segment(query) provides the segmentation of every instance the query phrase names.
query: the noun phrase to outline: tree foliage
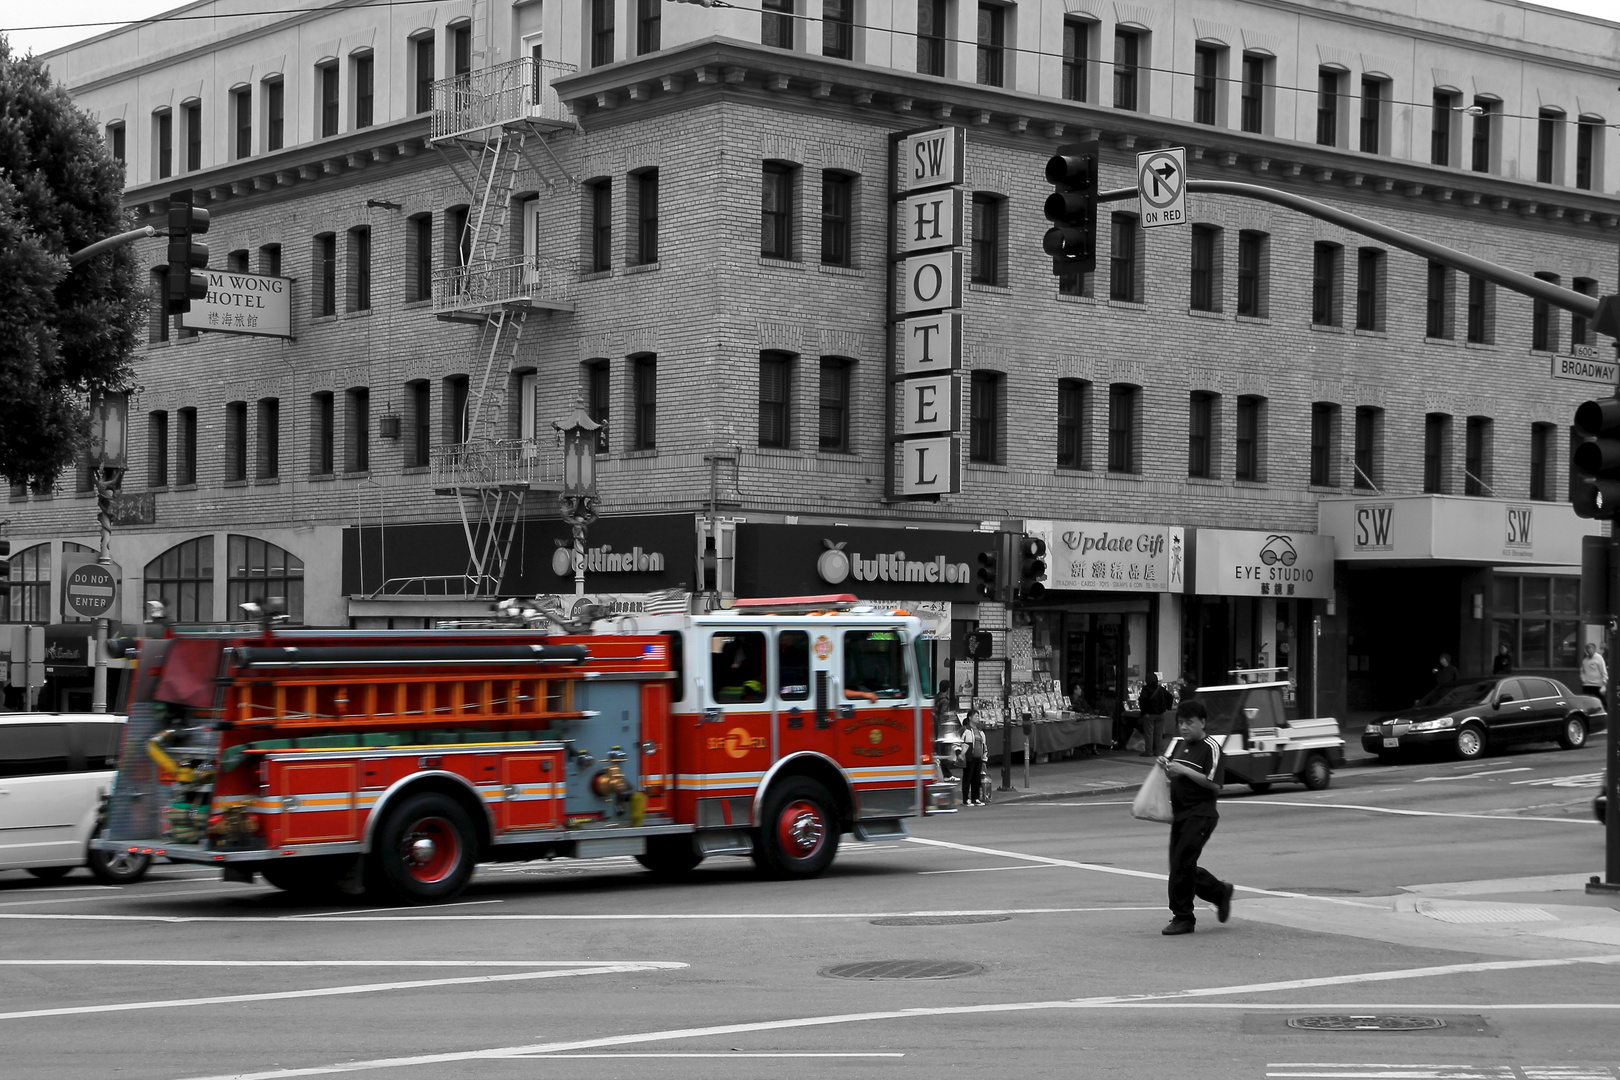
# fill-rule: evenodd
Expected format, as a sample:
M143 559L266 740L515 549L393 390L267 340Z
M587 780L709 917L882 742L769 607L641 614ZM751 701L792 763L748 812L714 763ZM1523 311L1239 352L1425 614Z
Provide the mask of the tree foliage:
M130 228L122 204L124 170L107 148L92 117L78 108L37 58L13 56L7 39L0 35L0 477L46 489L83 449L88 430L87 395L92 391L126 389L131 381L131 358L147 302L130 246L96 256L69 272L68 254Z

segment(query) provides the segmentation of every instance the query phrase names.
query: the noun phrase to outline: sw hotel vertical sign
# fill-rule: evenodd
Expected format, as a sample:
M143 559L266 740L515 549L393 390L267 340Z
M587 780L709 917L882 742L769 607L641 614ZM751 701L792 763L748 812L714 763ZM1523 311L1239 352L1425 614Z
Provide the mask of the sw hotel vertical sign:
M897 494L911 498L956 493L960 488L958 431L961 427L960 370L962 338L964 211L965 130L950 126L899 134L894 140L896 189L893 199L895 326L899 339L894 348L895 439L900 457Z

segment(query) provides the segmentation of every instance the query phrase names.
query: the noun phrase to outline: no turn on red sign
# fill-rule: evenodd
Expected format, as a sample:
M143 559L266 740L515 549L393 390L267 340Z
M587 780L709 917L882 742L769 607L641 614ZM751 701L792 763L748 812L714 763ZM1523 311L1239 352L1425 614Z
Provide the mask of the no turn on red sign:
M1186 224L1185 189L1186 174L1185 163L1185 147L1174 147L1138 153L1137 162L1141 224L1143 228L1151 228Z

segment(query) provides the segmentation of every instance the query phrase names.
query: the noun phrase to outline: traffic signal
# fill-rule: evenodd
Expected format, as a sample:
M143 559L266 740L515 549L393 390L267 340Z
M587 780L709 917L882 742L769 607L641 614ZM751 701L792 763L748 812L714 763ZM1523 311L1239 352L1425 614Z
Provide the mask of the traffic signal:
M1045 557L1047 550L1046 542L1038 537L1025 534L1018 537L1016 543L1016 567L1014 572L1012 593L1015 599L1030 600L1040 599L1047 590L1043 580L1047 567Z
M981 660L992 658L994 644L991 632L987 630L976 630L968 633L966 640L966 650L968 659Z
M11 545L9 540L0 540L0 617L4 617L6 603L11 587L11 574L10 557Z
M992 549L980 551L978 555L977 585L976 592L986 600L999 601L1003 599L1000 550Z
M188 312L192 300L205 299L208 293L207 276L194 271L207 268L210 251L205 243L195 242L193 238L209 231L210 211L192 205L193 193L191 189L171 193L169 200L168 221L169 230L167 283L169 315Z
M1591 519L1612 520L1620 517L1620 398L1611 397L1583 402L1575 412L1575 430L1580 440L1572 450L1573 505L1578 516Z
M1096 221L1100 143L1092 142L1062 145L1046 165L1046 179L1056 187L1045 203L1045 216L1054 224L1044 235L1043 248L1052 258L1054 275L1063 276L1094 271L1096 263Z

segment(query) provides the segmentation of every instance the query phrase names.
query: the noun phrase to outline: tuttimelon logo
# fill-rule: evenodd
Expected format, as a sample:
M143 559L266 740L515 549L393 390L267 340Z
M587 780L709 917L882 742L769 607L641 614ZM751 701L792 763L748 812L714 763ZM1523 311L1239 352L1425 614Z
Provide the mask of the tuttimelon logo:
M585 549L585 570L593 573L616 572L662 572L665 568L665 555L656 551L647 551L638 546L623 552L615 552L610 544ZM557 576L566 577L573 574L573 549L569 547L558 547L552 556L552 567Z
M904 550L867 556L857 551L844 551L846 544L823 540L826 549L817 560L817 572L823 581L836 585L852 578L859 583L872 581L953 584L966 584L970 577L968 563L950 563L943 554L924 560L908 559Z

